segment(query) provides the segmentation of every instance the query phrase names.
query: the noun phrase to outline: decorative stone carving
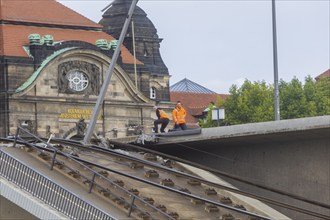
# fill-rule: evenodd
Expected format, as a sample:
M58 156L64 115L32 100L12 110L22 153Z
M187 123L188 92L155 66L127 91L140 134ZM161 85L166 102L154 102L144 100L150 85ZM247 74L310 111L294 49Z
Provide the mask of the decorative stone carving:
M106 39L100 39L96 41L96 47L97 45L100 49L104 50L108 50L112 49L115 50L117 46L118 42L118 40L112 40L108 42Z
M49 45L53 45L54 39L52 35L46 35L42 37L42 42L43 40L44 44Z
M85 119L81 118L78 122L77 124L76 122L77 131L77 135L81 137L82 136L84 136L85 130L87 125L86 124Z
M28 36L30 45L36 45L40 44L40 42L41 38L39 34L31 34Z
M50 46L52 46L54 41L54 37L51 35L44 35L41 39L41 36L39 34L35 33L34 34L30 34L28 37L30 46L31 45L45 45L43 44Z
M50 137L51 135L51 129L50 125L46 125L46 130L45 134L46 132L46 137Z
M58 83L59 93L77 94L92 95L97 95L99 94L100 84L100 71L99 67L94 64L89 63L87 62L81 61L75 60L77 61L68 61L63 63L58 66ZM87 87L81 90L82 91L77 91L70 88L69 83L68 74L73 71L77 71L81 72L85 75L87 76L89 82Z

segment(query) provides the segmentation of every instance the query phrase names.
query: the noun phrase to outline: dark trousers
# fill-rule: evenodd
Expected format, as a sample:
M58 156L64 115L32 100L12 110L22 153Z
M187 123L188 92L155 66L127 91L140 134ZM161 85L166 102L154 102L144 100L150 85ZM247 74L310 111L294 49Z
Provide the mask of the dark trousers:
M186 130L187 128L186 123L181 123L183 124L175 124L174 128L177 129L181 128L182 130Z
M154 121L154 129L155 133L158 133L158 124L161 124L160 132L163 132L161 133L165 132L164 130L168 124L169 123L169 119L165 118L161 118Z

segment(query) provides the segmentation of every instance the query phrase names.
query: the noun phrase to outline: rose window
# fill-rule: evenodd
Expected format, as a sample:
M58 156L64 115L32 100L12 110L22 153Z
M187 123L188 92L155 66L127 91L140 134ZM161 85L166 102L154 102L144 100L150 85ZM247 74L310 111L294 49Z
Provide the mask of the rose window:
M87 87L89 83L88 78L86 74L80 71L76 70L72 71L71 71L67 74L67 78L69 82L69 88L74 91L82 91L87 88Z

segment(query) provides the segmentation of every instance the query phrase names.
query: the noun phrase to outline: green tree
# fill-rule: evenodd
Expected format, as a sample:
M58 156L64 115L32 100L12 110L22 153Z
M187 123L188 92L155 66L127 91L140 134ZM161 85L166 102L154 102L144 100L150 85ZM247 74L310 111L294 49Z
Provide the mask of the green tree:
M242 86L239 88L234 84L230 89L230 96L226 99L224 103L224 107L226 112L226 118L225 120L227 124L239 124L256 122L267 121L273 120L274 116L273 111L273 104L272 100L273 92L273 88L267 85L264 81L260 82L251 82L246 79Z
M308 107L307 102L302 83L296 78L294 78L288 83L282 80L281 80L279 84L280 102L280 113L281 119L288 119L299 118L308 116Z
M318 96L317 93L318 93L316 88L314 80L313 81L312 77L309 76L305 78L304 92L305 98L306 96L307 108L307 114L310 116L315 116L318 114L316 97Z
M329 79L325 78L316 82L317 93L315 101L316 102L317 110L318 115L330 115L330 83Z
M247 79L240 88L236 85L232 85L229 92L230 96L223 100L219 98L216 103L216 107L225 107L225 120L220 122L223 126L225 124L228 125L250 123L268 121L274 120L274 89L273 85L267 85L264 81L258 82L251 82ZM306 76L304 85L297 78L293 78L290 82L280 81L279 85L280 103L280 115L281 119L290 119L326 115L330 115L330 82L327 78L316 81L310 76ZM211 114L208 114L205 121L201 121L200 123L202 127L216 127L218 122L212 121ZM210 111L211 112L214 105L209 105Z
M318 81L312 80L314 79L310 76L305 77L305 82L304 86L297 78L292 79L292 81L288 83L281 81L279 88L280 88L280 107L281 119L291 119L296 118L317 116L326 115L330 115L330 104L329 100L330 92L330 85L328 79L322 79Z

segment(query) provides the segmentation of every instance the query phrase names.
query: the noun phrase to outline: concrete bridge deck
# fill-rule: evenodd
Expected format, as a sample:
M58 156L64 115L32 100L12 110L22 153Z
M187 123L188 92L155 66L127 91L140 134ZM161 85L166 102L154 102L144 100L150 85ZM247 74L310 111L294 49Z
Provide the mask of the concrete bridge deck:
M200 148L204 142L208 146L213 145L217 146L221 143L227 144L239 142L239 143L243 144L247 142L255 142L290 141L297 139L306 139L324 137L329 137L330 121L330 116L320 116L318 117L312 117L296 119L275 121L257 123L238 125L209 128L203 128L201 134L182 136L160 137L160 141L154 145L172 146L172 143L177 144L182 143L189 144L189 146L198 145Z
M147 147L152 149L198 163L242 178L254 182L271 187L330 205L330 115L327 116L313 117L297 119L276 121L230 126L202 129L202 134L177 137L160 137L159 142ZM225 178L229 182L239 188L302 207L316 210L330 216L330 210L326 210L310 205L303 204L297 201L281 196ZM278 210L294 219L310 219L310 216L302 215L286 210L279 208Z

